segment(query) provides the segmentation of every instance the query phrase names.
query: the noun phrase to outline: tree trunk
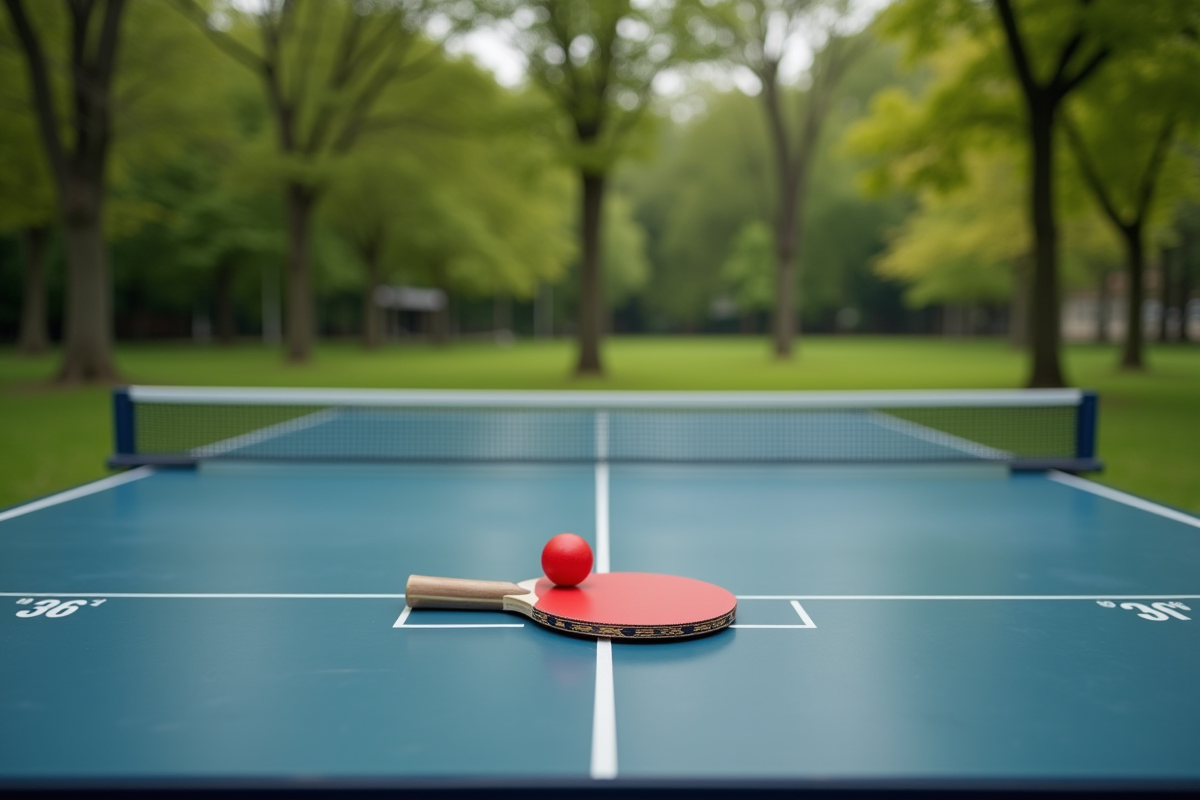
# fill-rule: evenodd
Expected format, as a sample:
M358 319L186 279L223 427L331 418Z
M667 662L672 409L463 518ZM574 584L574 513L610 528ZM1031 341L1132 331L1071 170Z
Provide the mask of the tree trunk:
M603 374L600 350L602 331L603 293L600 246L603 199L605 188L605 176L590 173L584 169L582 173L581 220L582 245L579 302L578 346L579 350L576 374L597 376Z
M1031 185L1032 226L1034 233L1034 264L1032 284L1030 332L1031 370L1027 385L1032 388L1065 386L1059 358L1060 338L1060 311L1057 260L1057 231L1053 201L1053 105L1045 98L1030 104L1029 122L1033 154L1033 171Z
M779 210L775 222L776 271L775 278L775 305L773 317L773 351L777 360L790 360L793 353L793 342L797 330L795 292L796 276L795 263L797 235L796 199L798 185L786 174L781 181Z
M1144 256L1142 244L1142 231L1140 226L1127 226L1122 229L1127 250L1127 290L1128 294L1126 336L1120 365L1122 369L1140 371L1145 369L1143 357L1144 328L1142 314L1144 299Z
M217 342L226 346L233 344L236 334L235 306L233 292L233 282L235 273L233 261L227 258L219 263L216 269L214 289Z
M45 253L50 231L48 226L35 226L23 229L21 237L23 246L24 264L23 291L18 348L21 353L28 355L44 354L48 346L45 277Z
M125 8L124 0L112 0L104 5L102 14L93 14L99 5L70 2L69 64L55 63L61 74L68 77L69 102L58 103L40 36L19 0L8 0L6 6L28 67L30 93L44 151L53 174L66 249L66 300L62 363L58 378L65 383L112 381L118 377L112 359L111 292L103 231L103 205L106 166L111 134L110 92L116 64L121 24ZM69 120L59 109L71 107Z
M59 381L67 383L116 381L117 374L112 357L111 303L111 287L102 226L103 212L103 181L99 175L89 180L72 175L69 180L63 216L67 268L65 321L63 339L63 361L58 377Z
M1110 299L1109 286L1109 274L1106 270L1099 274L1097 289L1097 321L1095 337L1098 343L1106 343L1108 339L1108 328Z
M289 183L285 189L288 237L285 337L288 362L302 363L310 361L315 333L313 285L310 255L310 225L315 198L312 190L298 183Z

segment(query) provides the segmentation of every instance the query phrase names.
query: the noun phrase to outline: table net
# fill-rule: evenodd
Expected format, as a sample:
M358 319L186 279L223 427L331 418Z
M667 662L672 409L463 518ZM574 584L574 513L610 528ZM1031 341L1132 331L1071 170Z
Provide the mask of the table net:
M113 465L191 464L210 459L325 461L458 462L570 462L891 463L1002 462L1018 468L1094 469L1095 395L1076 390L915 392L697 393L673 392L493 392L127 387L114 392L117 449Z

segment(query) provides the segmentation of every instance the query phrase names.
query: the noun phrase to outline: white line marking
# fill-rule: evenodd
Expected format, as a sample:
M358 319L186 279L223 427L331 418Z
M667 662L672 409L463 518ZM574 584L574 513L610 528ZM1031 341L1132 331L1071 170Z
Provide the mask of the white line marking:
M929 601L947 600L970 601L1030 601L1053 600L1129 600L1152 599L1179 600L1200 599L1200 594L1167 594L1144 593L1126 595L1108 594L1086 595L747 595L737 596L738 600L806 600L904 601L908 600ZM142 593L120 592L13 592L0 592L0 597L80 597L136 599L391 599L404 599L406 594L258 593Z
M617 750L612 655L612 644L610 639L599 639L597 645L596 680L590 774L593 779L614 779L617 775Z
M507 624L407 624L403 626L403 630L426 629L449 629L472 628L520 628L524 627L524 623L511 623ZM392 627L400 627L397 624Z
M609 471L607 463L597 462L595 469L596 519L596 557L595 572L601 574L610 572L609 500Z
M597 639L596 674L590 775L593 779L602 780L614 779L617 775L617 752L615 710L615 693L612 656L612 644L610 639ZM595 450L597 459L595 469L596 541L597 548L595 571L599 574L608 573L610 569L609 502L609 469L606 461L608 452L608 412L600 411L596 413Z
M886 413L872 410L869 414L869 418L873 423L908 436L971 455L977 458L992 460L1006 460L1012 458L1012 454L983 445L936 429L896 417Z
M112 476L72 489L61 492L8 510L0 513L0 522L26 514L93 494L147 477L154 473L153 467L143 466L124 473Z
M817 627L805 610L798 601L794 600L789 602L804 623L803 627L815 629Z
M322 593L315 594L301 593L143 593L121 592L68 592L0 592L0 596L27 597L85 597L161 599L404 599L406 594L344 594Z
M340 416L340 412L333 409L325 409L316 412L259 429L247 433L193 449L190 454L200 457L209 457L221 455L240 448L252 446L285 435L326 423Z
M786 624L734 624L728 627L732 628L763 629L803 629L814 628L817 626Z
M770 595L736 596L738 600L823 600L838 601L843 600L866 601L1033 601L1146 599L1200 599L1200 595L1192 594L1166 594L1145 593L1129 595L1103 594L1091 595Z
M397 628L402 627L412 611L411 607L406 604L402 612L393 625L393 628Z
M1053 471L1048 475L1050 480L1120 503L1195 527L1200 528L1200 518L1152 502L1063 472Z

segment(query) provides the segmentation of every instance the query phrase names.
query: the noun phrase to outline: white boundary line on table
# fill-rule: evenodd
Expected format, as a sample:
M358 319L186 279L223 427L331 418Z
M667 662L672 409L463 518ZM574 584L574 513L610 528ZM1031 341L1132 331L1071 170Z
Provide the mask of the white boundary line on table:
M1168 594L1142 593L1135 594L1059 595L759 595L737 596L737 600L778 600L865 601L1048 601L1069 600L1073 601L1094 600L1179 599L1200 599L1200 594Z
M457 623L435 624L405 624L413 609L406 604L400 615L393 624L392 628L401 628L405 630L424 629L447 629L470 628L524 628L524 623Z
M189 593L133 592L0 592L0 596L27 597L84 597L107 598L169 599L359 599L404 599L406 594L346 593Z
M735 624L730 627L737 628L762 629L816 629L816 624L798 601L792 600L790 603L804 623L799 625L777 624Z
M818 601L1064 601L1156 599L1177 600L1200 599L1200 594L1171 594L1150 592L1137 594L1053 595L745 595L737 596L738 600ZM352 600L379 599L405 599L405 594L299 593L213 593L91 592L64 591L58 592L22 592L0 591L0 597L75 597L125 599L325 599Z
M115 475L43 498L0 512L0 522L100 492L150 476L154 471L153 467L143 466L121 474Z
M130 386L127 391L134 402L181 404L227 403L273 405L403 405L446 408L573 408L582 409L699 408L745 407L758 408L812 408L946 406L1071 406L1080 404L1083 393L1078 389L901 391L724 392L704 392L664 391L640 392L413 390Z
M610 639L602 638L597 640L596 667L590 777L599 780L616 779L618 771L612 644ZM610 569L609 497L608 440L608 414L601 410L595 416L595 513L596 557L595 572L608 573Z
M1165 599L1172 600L1200 599L1200 594L1170 594L1150 592L1135 594L1058 595L739 595L739 600L814 601L1061 601ZM327 599L350 600L379 599L405 599L405 594L349 593L194 593L128 592L82 592L72 591L50 592L22 592L0 591L0 597L78 597L124 599Z
M1120 491L1070 474L1052 470L1048 475L1049 480L1083 491L1188 525L1200 528L1200 518Z
M425 629L460 629L483 628L521 628L525 626L521 623L491 624L467 624L456 623L452 624L433 624L393 625L393 627L401 627L407 631Z

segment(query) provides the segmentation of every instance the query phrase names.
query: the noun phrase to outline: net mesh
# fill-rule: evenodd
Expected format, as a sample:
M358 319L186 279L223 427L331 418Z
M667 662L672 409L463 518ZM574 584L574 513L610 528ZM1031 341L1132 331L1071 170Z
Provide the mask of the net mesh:
M1068 459L1075 456L1077 407L1060 405L939 407L934 399L928 406L819 408L670 407L626 408L531 407L459 408L404 405L279 404L138 402L133 405L136 453L204 459L379 461L583 462L601 460L620 462L919 462L1012 461L1024 459Z

